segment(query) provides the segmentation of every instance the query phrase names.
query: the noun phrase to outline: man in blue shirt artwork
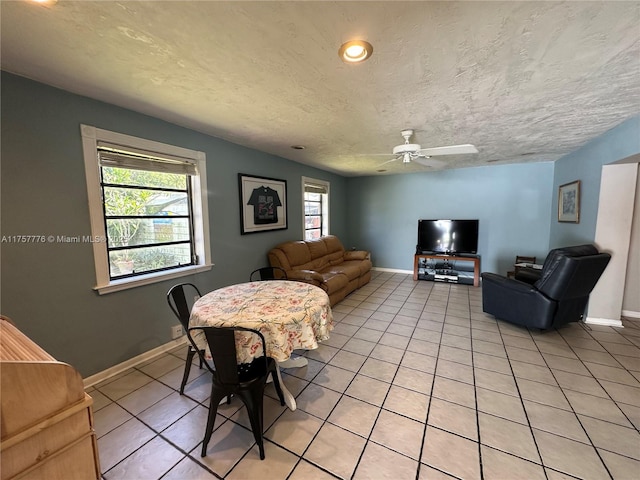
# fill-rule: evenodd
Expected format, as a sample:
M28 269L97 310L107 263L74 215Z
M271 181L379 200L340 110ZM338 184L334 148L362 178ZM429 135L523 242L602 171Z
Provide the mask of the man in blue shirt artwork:
M278 223L277 207L282 205L277 191L269 187L261 186L253 190L247 205L252 205L254 208L254 225L260 225Z

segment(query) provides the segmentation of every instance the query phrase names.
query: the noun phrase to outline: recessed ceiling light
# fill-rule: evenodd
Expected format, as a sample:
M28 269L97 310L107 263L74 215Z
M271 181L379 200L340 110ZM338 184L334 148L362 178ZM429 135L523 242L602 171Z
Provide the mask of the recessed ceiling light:
M344 43L339 50L339 56L344 63L358 63L367 59L372 55L373 49L371 44L363 40L355 40Z
M306 147L302 145L292 145L290 148L297 150L304 150Z
M46 6L52 6L57 3L57 0L30 0L34 3L37 3Z

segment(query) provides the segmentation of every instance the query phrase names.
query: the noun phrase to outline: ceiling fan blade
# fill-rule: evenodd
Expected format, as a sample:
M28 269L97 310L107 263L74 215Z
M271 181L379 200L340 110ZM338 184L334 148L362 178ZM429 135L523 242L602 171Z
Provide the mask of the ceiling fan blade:
M468 144L461 144L463 145L458 145L439 147L421 149L420 151L421 155L430 156L447 155L470 154L475 153L479 153L477 149L474 145Z
M412 162L414 162L424 166L431 167L438 167L443 166L447 163L446 162L441 160L437 160L433 158L418 157L414 157L413 159L412 157Z
M387 156L387 157L391 154L389 153L380 153L376 154L355 154L351 156L365 157L382 156Z
M399 157L395 157L376 166L379 167L395 161L400 160L400 158Z

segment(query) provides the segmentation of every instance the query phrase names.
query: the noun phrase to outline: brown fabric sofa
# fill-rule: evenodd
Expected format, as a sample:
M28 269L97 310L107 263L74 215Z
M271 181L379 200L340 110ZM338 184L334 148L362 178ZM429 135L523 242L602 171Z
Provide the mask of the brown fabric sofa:
M291 241L280 244L269 251L268 258L271 266L280 267L286 271L289 280L301 281L319 286L328 293L332 307L347 295L370 281L372 264L370 258L370 253L365 251L346 251L337 236L329 235L316 240L308 241Z

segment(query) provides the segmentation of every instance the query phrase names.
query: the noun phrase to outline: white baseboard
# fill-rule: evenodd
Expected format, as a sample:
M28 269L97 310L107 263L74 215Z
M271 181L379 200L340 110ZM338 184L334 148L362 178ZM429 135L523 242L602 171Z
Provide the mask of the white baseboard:
M380 271L385 272L394 273L413 274L413 270L408 270L396 269L377 267L372 267L372 270Z
M91 376L83 379L84 387L87 388L99 383L133 367L156 357L176 347L186 343L187 340L186 335L182 337L160 346L146 352Z
M628 310L622 310L622 316L632 318L640 318L640 312Z
M586 325L587 324L616 327L623 328L622 320L618 319L609 319L603 318L587 317L585 321Z

